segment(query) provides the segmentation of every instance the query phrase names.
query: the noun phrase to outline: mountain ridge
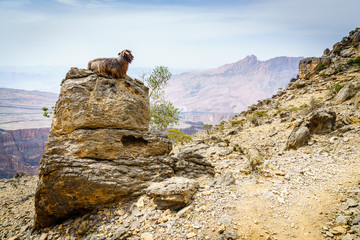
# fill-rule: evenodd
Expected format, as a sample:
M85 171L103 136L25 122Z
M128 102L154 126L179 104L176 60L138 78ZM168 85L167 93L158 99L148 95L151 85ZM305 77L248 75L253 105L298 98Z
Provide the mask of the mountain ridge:
M286 57L282 56L263 61L258 60L255 55L250 55L234 63L227 64L211 69L199 71L195 71L174 75L170 81L169 87L166 90L166 95L168 99L185 112L237 113L246 109L246 107L256 102L257 100L269 97L273 94L280 88L285 86L292 77L296 77L299 61L304 57Z

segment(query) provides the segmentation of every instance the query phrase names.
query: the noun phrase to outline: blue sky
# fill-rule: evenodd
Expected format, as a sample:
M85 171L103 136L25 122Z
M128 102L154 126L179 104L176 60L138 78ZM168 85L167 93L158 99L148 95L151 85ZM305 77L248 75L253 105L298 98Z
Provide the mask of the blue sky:
M0 66L24 67L53 66L67 66L86 67L88 60L99 57L116 57L118 52L124 49L132 49L135 59L131 67L150 68L159 65L164 65L174 69L206 69L237 61L254 53L261 61L278 56L320 56L325 48L331 48L334 43L341 40L350 31L360 26L360 0L252 0L225 0L219 1L192 0L172 1L152 0L148 1L84 0L50 0L46 1L18 0L0 0Z

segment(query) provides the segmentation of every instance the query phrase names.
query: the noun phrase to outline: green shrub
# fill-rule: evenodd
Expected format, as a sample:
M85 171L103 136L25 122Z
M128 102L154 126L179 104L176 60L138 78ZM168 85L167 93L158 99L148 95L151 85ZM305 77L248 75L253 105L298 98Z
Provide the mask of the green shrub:
M248 152L249 153L245 153L245 155L248 160L248 167L250 171L254 172L261 171L260 167L263 163L264 161L264 157L258 149L256 149L258 153L253 155L252 155Z
M277 108L277 111L274 113L277 115L283 112L287 112L288 110L285 108Z
M260 119L257 115L253 115L249 117L249 121L255 126L259 126L260 124Z
M245 152L246 148L242 148L242 147L238 145L240 144L235 144L233 147L233 151L235 152L239 152L240 153L243 155L245 155Z
M221 131L225 129L224 124L225 126L226 121L222 120L224 121L222 121L217 125L213 128L216 130Z
M341 49L342 48L338 47L334 49L333 52L335 54L339 55L341 51Z
M261 159L256 158L252 158L250 159L249 160L249 167L251 171L257 171L259 170L259 166L261 166L263 162Z
M260 124L260 119L266 116L267 116L267 111L261 111L259 110L248 116L248 120L255 126L259 126Z
M257 108L255 105L251 105L253 106L249 106L248 108L250 111L254 111L258 109Z
M344 86L338 83L337 83L331 87L328 87L328 88L331 92L333 94L337 94L343 87Z
M307 104L303 104L301 105L298 107L297 107L290 105L290 107L288 109L289 112L296 112L304 109L310 106Z
M306 115L321 107L322 105L322 104L321 100L318 100L313 97L312 97L308 106L308 104L301 105L300 107L302 111L302 114L305 115Z
M319 72L326 68L326 64L324 63L323 63L319 65L317 69L318 71Z
M267 111L257 111L253 114L256 115L261 118L267 116Z
M182 145L191 141L192 139L192 137L191 136L186 134L182 132L181 133L179 129L169 129L167 132L167 136L176 144L180 144Z
M313 96L310 101L310 106L306 106L309 107L311 111L312 111L316 109L320 108L321 104L321 101L316 99L315 99Z
M230 122L233 128L234 127L239 126L239 125L243 125L244 124L244 120L230 120Z
M226 122L225 120L221 121L219 124L220 126L224 126Z
M354 59L350 59L347 63L348 65L353 66L360 66L360 56L358 56L358 57Z
M42 108L43 112L43 116L49 118L52 116L54 110L54 106L52 106L51 109L51 111L47 111L50 110L46 107L44 107Z

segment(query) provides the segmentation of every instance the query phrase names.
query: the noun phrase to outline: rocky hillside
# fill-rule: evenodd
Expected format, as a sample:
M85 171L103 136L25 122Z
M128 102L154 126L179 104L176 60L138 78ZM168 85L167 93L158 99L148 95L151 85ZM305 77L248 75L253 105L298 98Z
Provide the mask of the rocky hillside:
M167 97L185 112L188 120L193 121L202 121L206 123L218 123L222 115L228 120L230 113L237 113L241 111L258 100L267 98L277 92L279 88L285 87L289 79L296 76L298 69L298 64L302 57L278 57L263 61L258 60L253 54L237 62L221 66L217 68L201 71L197 71L184 73L173 76L166 91Z
M133 200L114 202L110 204L98 206L88 213L75 215L59 224L36 231L32 230L34 215L33 207L37 177L21 177L0 181L1 197L0 222L2 229L0 237L4 239L133 239L310 239L360 239L360 65L360 29L356 29L331 49L325 51L323 57L306 59L300 62L298 78L291 81L287 87L270 98L262 101L228 121L209 130L197 133L191 142L184 146L175 146L170 156L176 164L189 163L200 163L214 169L215 177L211 174L193 178L185 166L182 172L186 180L168 180L152 185ZM187 207L169 208L165 203L184 202ZM99 176L106 172L102 166L99 170ZM94 198L84 194L80 199ZM71 168L63 169L71 174ZM68 151L77 151L75 146ZM90 161L92 167L97 163ZM72 199L77 200L76 194Z
M17 173L25 173L28 175L34 175L38 173L39 162L44 151L45 143L49 132L49 128L42 128L40 129L30 129L8 130L0 130L0 178L6 178L13 177Z

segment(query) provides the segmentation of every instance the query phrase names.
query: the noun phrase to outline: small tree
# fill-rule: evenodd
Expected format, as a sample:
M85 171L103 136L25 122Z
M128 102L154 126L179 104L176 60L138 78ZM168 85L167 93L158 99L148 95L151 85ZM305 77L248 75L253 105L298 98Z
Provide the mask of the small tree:
M186 134L182 132L178 129L169 129L167 133L167 136L176 144L180 144L182 145L191 141L192 139L192 137L191 136Z
M145 74L141 77L149 89L149 94L151 106L150 109L150 130L154 132L163 132L169 127L177 124L179 120L178 115L180 113L179 109L174 106L171 102L165 99L165 89L172 75L168 68L163 66L156 66L148 78Z
M53 105L51 108L51 111L47 111L50 110L46 107L44 107L42 108L43 112L43 116L49 118L50 118L53 113L54 107Z

